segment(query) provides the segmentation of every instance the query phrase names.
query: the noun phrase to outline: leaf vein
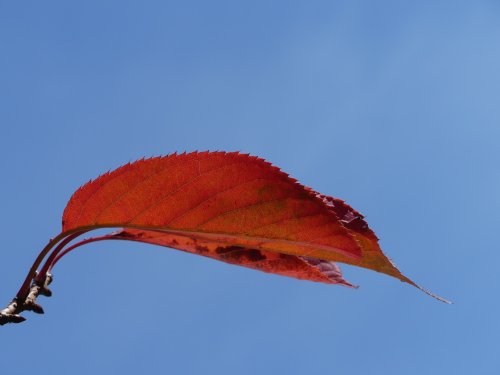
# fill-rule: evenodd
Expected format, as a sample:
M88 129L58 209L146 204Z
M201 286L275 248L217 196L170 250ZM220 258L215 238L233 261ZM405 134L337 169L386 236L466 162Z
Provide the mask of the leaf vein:
M257 207L257 206L269 203L283 201L290 199L290 197L287 197L283 198L278 198L265 201L262 201L250 204L243 206L230 210L223 212L199 224L198 224L197 228L199 228L204 225L220 217L225 216L243 209L246 209L252 207Z
M171 196L177 193L190 184L194 182L200 178L204 175L238 164L238 161L233 163L227 164L219 167L208 170L201 174L187 181L176 189L168 193L163 195L156 201L138 213L128 221L130 223L137 219L140 216L144 214L155 207L160 204Z
M177 220L185 216L194 210L210 200L221 195L237 188L256 181L269 181L274 182L268 178L255 178L250 180L249 180L235 185L218 192L205 199L199 203L192 207L187 210L176 217L173 218L167 223L164 225L166 226L170 225L173 221Z

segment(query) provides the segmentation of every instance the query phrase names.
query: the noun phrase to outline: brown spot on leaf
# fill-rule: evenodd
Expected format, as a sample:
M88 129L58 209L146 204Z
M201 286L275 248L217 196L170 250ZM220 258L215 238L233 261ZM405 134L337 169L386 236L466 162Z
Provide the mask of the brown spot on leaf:
M221 259L222 258L227 261L242 262L240 261L244 260L251 262L257 262L262 261L268 259L259 250L255 249L248 249L243 247L235 246L228 246L226 247L217 247L215 250L217 254L221 255Z
M200 254L204 254L209 252L209 248L205 246L197 245L196 244L196 249Z
M260 261L266 260L266 256L264 256L261 252L261 251L254 249L248 249L250 250L246 250L243 254L251 261L257 262Z

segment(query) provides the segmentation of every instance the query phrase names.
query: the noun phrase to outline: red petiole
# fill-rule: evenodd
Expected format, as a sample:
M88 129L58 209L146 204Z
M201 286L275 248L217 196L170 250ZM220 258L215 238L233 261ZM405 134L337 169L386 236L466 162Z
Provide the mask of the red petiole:
M30 269L23 283L16 296L6 308L0 311L0 325L8 323L18 323L26 320L18 314L23 311L28 310L38 313L43 313L42 307L36 303L36 299L40 294L50 296L51 292L47 287L51 280L51 270L60 259L71 251L84 245L94 242L111 239L119 239L110 234L84 239L69 246L66 246L78 237L90 231L92 229L83 229L70 233L62 233L50 240L48 244L43 248ZM46 259L39 273L36 271L46 257Z

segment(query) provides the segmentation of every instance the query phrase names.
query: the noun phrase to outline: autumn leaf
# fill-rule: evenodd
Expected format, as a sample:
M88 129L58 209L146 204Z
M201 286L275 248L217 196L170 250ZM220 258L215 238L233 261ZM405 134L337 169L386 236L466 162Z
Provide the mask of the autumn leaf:
M362 215L341 200L320 194L300 184L294 179L262 159L239 153L211 152L194 152L144 159L125 165L90 182L78 189L67 204L62 221L62 232L43 249L13 302L0 313L0 322L16 322L22 318L18 313L24 310L44 312L35 300L39 294L50 294L47 286L51 279L51 269L65 254L87 243L104 240L130 240L164 246L263 271L307 280L353 286L344 280L336 261L362 267L387 274L424 290L400 272L382 252L376 236L368 226ZM122 228L105 236L93 237L71 244L78 237L92 230L104 228ZM46 261L39 272L35 274L38 267L47 256Z
M233 245L275 251L292 255L303 255L328 260L337 260L339 255L351 259L360 259L361 249L354 238L331 210L309 191L278 169L261 159L236 153L207 152L174 155L149 159L126 165L85 185L75 193L67 205L63 217L63 232L71 232L85 228L122 227L166 231L196 238L209 239Z

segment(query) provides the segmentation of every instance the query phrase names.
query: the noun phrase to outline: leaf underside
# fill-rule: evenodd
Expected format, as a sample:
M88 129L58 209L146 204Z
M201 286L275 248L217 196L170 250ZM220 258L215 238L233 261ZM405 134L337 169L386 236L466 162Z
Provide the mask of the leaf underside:
M341 272L335 261L370 269L387 274L422 289L401 273L381 251L377 238L362 216L343 201L320 194L300 184L294 179L262 159L247 154L219 152L193 152L139 160L105 174L78 189L68 203L63 215L63 232L69 233L84 229L111 227L124 228L113 235L117 239L129 240L160 245L267 272L314 281L353 286L342 278Z
M335 262L263 250L249 248L199 239L165 233L132 229L125 229L114 234L115 239L129 240L163 246L176 249L222 261L231 264L238 265L262 271L300 279L333 284L340 284L350 287L355 287L343 279L340 269Z

